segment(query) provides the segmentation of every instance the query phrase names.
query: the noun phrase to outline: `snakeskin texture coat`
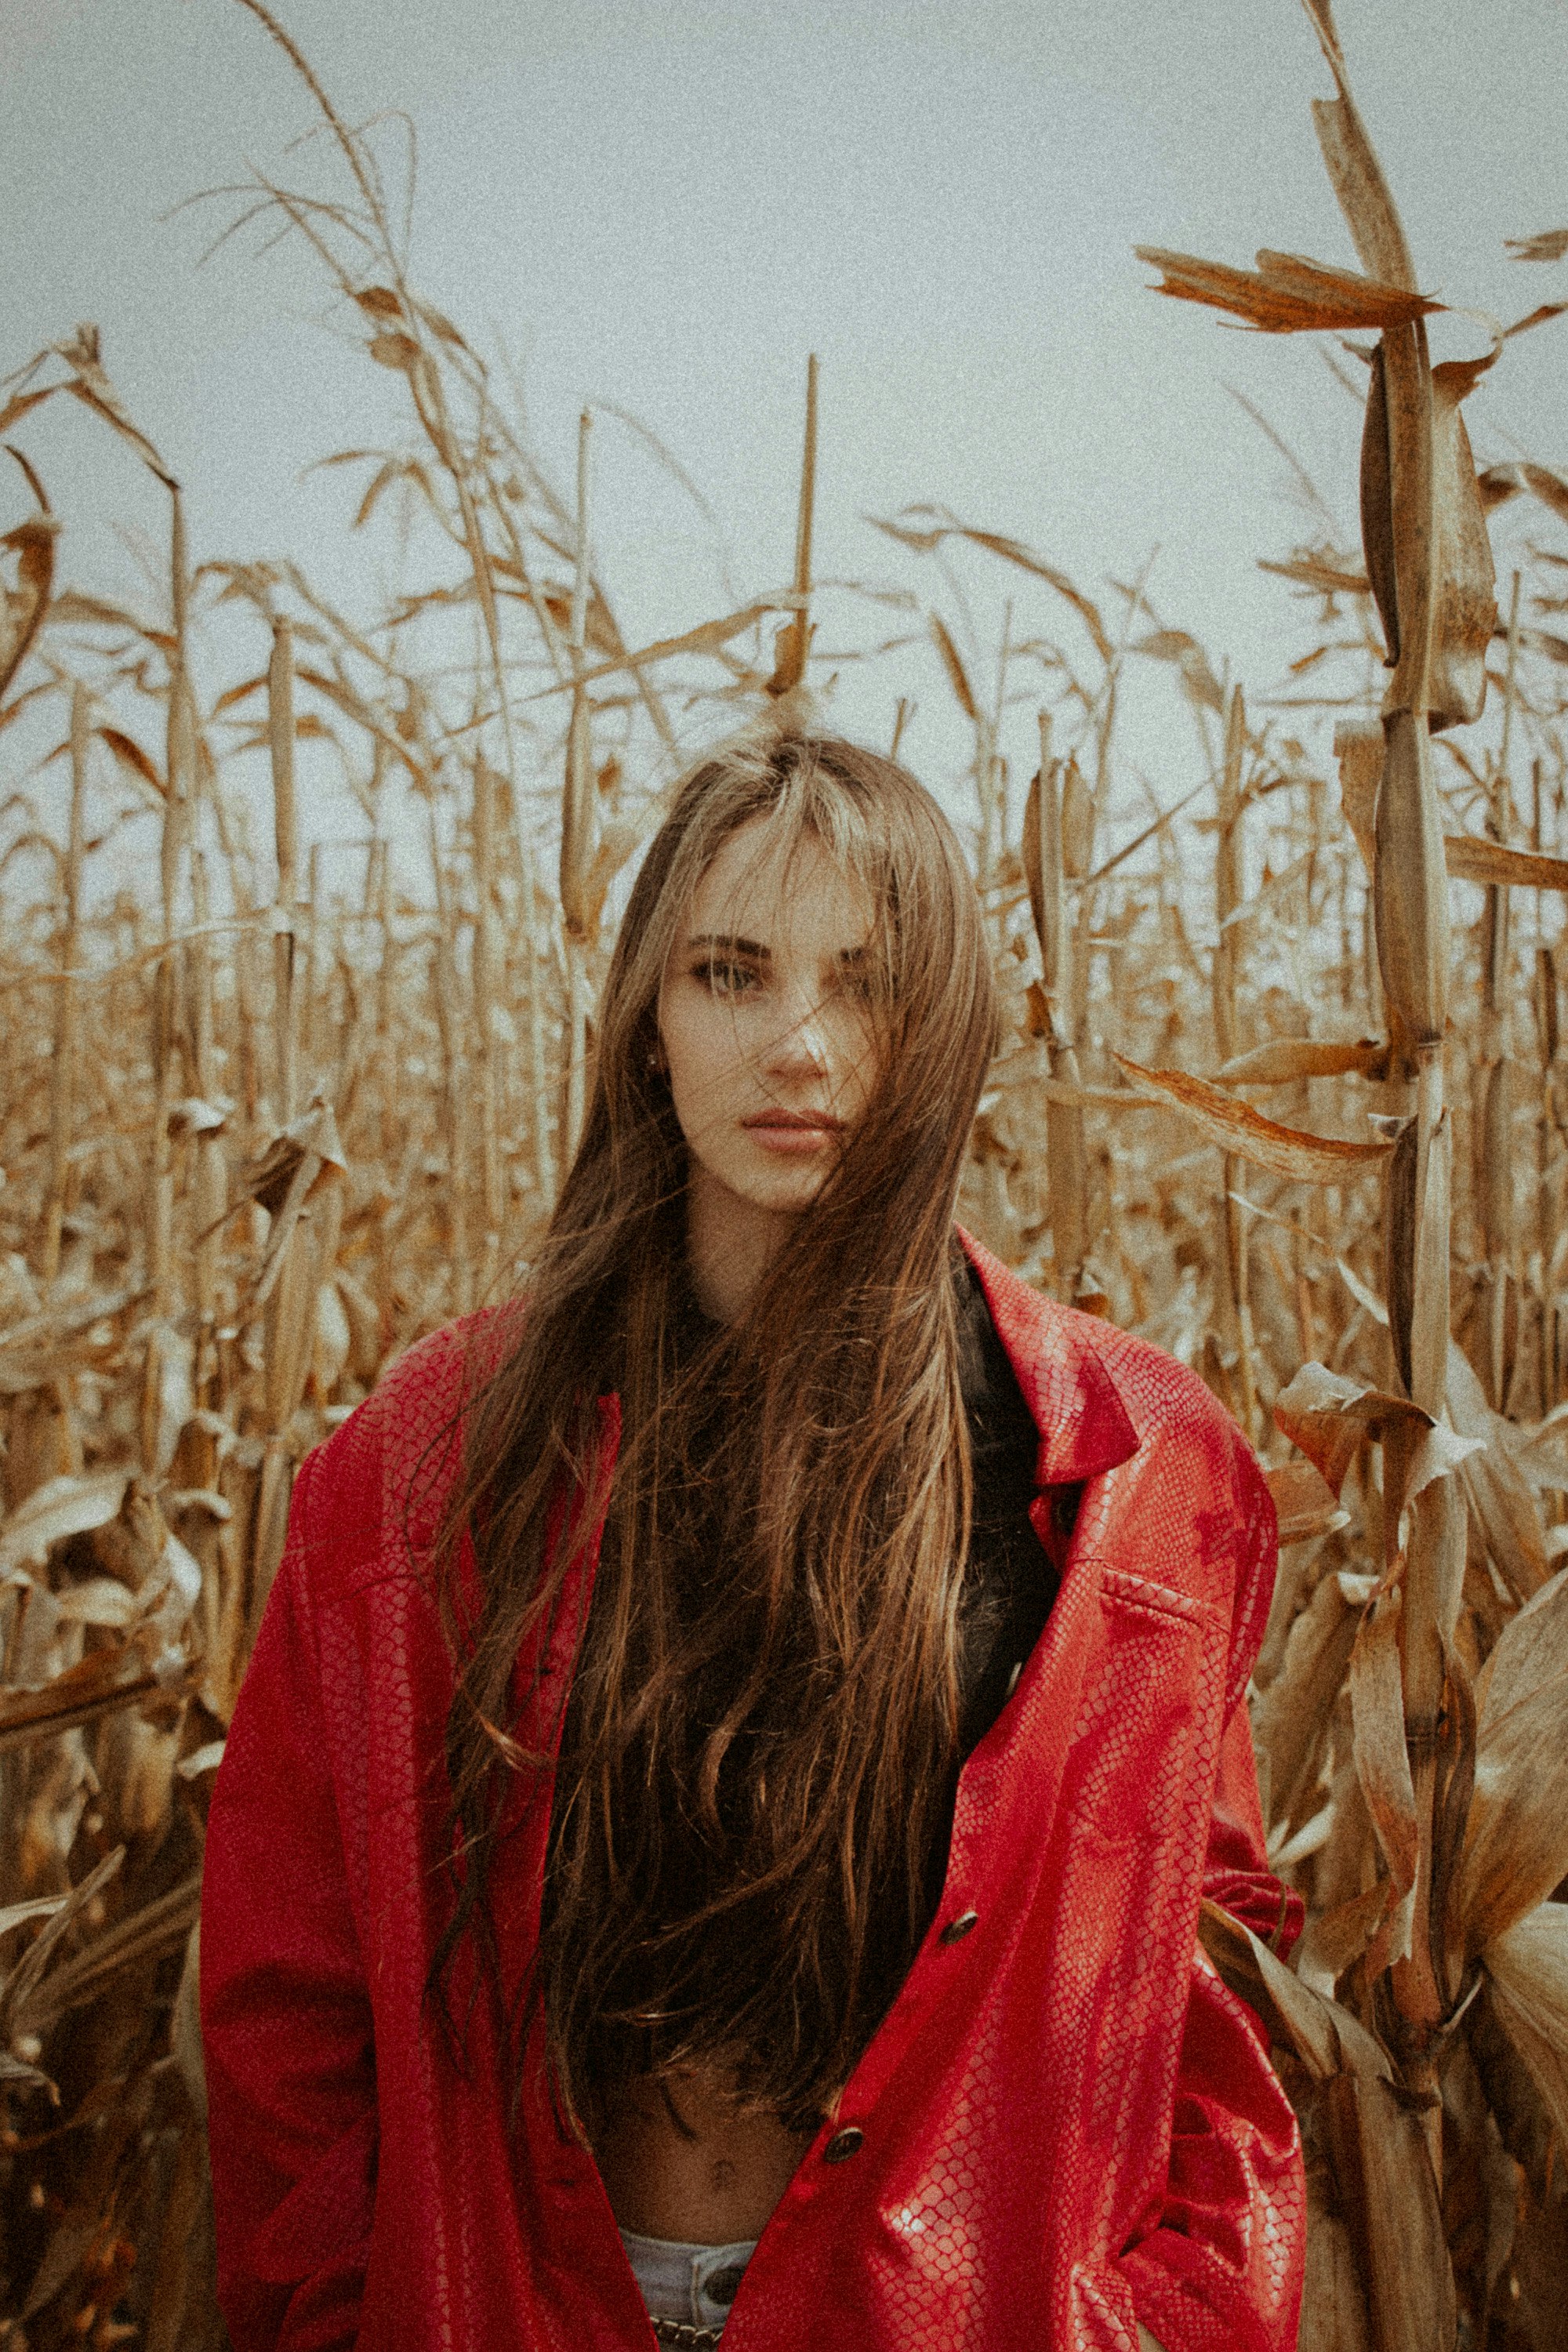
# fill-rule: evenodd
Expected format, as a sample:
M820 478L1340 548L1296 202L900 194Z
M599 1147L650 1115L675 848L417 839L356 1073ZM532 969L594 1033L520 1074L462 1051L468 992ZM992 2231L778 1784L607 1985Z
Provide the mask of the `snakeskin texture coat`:
M724 2330L729 2352L1135 2352L1139 2320L1168 2352L1287 2352L1296 2344L1306 2216L1300 2139L1255 2016L1223 1985L1195 1942L1205 1891L1267 1936L1292 1926L1267 1866L1244 1694L1270 1600L1277 1542L1272 1502L1251 1451L1199 1380L1145 1343L1047 1300L961 1233L1040 1433L1037 1484L1084 1486L1058 1600L1013 1696L963 1769L943 1900L901 1990L763 2232ZM300 1472L285 1552L235 1716L211 1805L202 1926L202 1993L222 2306L238 2352L648 2352L654 2338L592 2155L560 2130L539 2066L510 2139L487 2003L473 2006L463 2069L450 2061L421 2003L434 1942L446 1916L444 1731L452 1670L416 1555L439 1517L439 1482L413 1478L459 1402L476 1342L472 1324L418 1343ZM505 1968L525 1966L539 1915L549 1803L521 1800L492 1877ZM537 1731L558 1726L594 1570L592 1550L542 1661ZM603 1444L616 1445L618 1406L599 1401Z

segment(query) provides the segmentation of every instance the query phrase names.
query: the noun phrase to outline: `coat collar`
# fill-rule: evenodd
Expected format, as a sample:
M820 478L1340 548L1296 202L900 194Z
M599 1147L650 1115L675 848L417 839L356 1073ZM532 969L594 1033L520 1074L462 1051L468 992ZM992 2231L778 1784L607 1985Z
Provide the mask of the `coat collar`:
M1035 1476L1037 1486L1076 1485L1115 1467L1137 1452L1140 1437L1097 1342L1094 1321L1044 1297L956 1223L953 1230L979 1278L992 1318L1041 1436Z
M1142 1441L1105 1359L1094 1320L1046 1297L955 1222L953 1231L979 1278L992 1319L1041 1437L1034 1475L1037 1487L1078 1485L1131 1459ZM612 1414L618 1433L619 1398L608 1393L597 1399L602 1417Z

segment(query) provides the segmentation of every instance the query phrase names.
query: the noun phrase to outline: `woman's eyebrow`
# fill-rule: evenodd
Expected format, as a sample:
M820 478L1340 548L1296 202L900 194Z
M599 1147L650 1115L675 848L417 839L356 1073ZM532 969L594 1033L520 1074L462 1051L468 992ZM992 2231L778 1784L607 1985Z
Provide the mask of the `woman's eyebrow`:
M748 956L759 961L771 961L771 950L765 944L742 937L710 932L692 935L688 941L687 952L704 948L718 948L727 951ZM862 943L838 950L833 960L842 964L863 961L869 952L868 943Z
M742 937L711 932L693 935L688 940L688 951L705 947L715 947L730 951L751 956L760 961L771 961L771 950L766 945Z

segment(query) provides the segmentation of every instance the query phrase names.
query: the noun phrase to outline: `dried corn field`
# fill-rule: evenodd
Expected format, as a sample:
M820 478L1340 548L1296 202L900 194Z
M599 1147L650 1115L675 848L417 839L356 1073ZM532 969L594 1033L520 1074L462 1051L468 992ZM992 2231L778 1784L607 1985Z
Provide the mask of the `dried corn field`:
M900 571L856 658L919 646L971 744L961 790L1009 1013L960 1203L965 1223L1054 1294L1138 1329L1198 1368L1265 1454L1281 1511L1281 1575L1251 1703L1271 1853L1310 1922L1289 1964L1211 1906L1200 1927L1210 1958L1262 2014L1305 2130L1313 2216L1302 2346L1344 2352L1551 2352L1568 2292L1568 1056L1564 1050L1568 479L1536 462L1474 463L1461 404L1508 340L1465 322L1479 356L1432 362L1424 279L1353 98L1327 0L1308 0L1336 93L1313 116L1360 268L1264 252L1251 273L1151 248L1166 293L1327 343L1363 405L1360 548L1321 532L1265 559L1300 597L1291 707L1266 708L1136 587L1080 585L1024 544L929 506L884 521ZM410 1339L515 1282L574 1147L616 908L690 745L822 680L812 621L817 377L810 371L793 585L673 639L629 648L593 549L592 432L560 491L470 341L413 286L373 140L347 127L260 0L245 0L306 84L331 154L326 193L258 182L249 201L310 246L365 349L406 394L406 437L354 463L363 526L394 506L426 581L359 627L297 571L187 546L179 486L118 394L91 329L45 351L0 388L14 472L0 626L0 2315L10 2347L216 2346L193 1958L206 1795L281 1542L293 1471ZM136 611L73 589L26 422L45 403L76 401L168 495L162 598ZM1138 793L1117 727L1130 679L1157 677L1202 756L1196 793ZM307 781L330 755L363 819L352 890L329 879ZM961 583L996 572L1010 583L1002 642L976 643ZM1039 772L1026 787L1003 754L1020 709L1039 730ZM1520 243L1559 294L1568 229ZM1518 551L1498 598L1489 519L1506 509ZM221 691L197 690L212 640L240 656ZM235 777L266 763L266 832ZM416 812L422 863L388 821L394 804ZM1510 331L1558 331L1552 295ZM158 834L156 857L128 856L132 821Z

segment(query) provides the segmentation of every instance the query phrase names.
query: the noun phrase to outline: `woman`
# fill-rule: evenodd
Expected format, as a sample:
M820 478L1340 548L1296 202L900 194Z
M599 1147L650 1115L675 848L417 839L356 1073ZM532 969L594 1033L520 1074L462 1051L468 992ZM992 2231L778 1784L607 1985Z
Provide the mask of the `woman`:
M1092 2352L1293 2345L1305 2210L1299 2142L1258 2026L1195 1947L1200 1891L1270 1934L1288 1923L1266 1864L1243 1694L1269 1600L1274 1517L1254 1457L1198 1381L1144 1344L1046 1301L951 1223L969 1129L996 1037L991 970L977 897L949 825L912 777L848 743L780 730L710 758L684 783L637 878L610 966L586 1129L521 1307L473 1318L414 1348L299 1475L289 1538L213 1796L204 1903L203 1995L221 2295L237 2349L623 2352L656 2341L743 2352Z

